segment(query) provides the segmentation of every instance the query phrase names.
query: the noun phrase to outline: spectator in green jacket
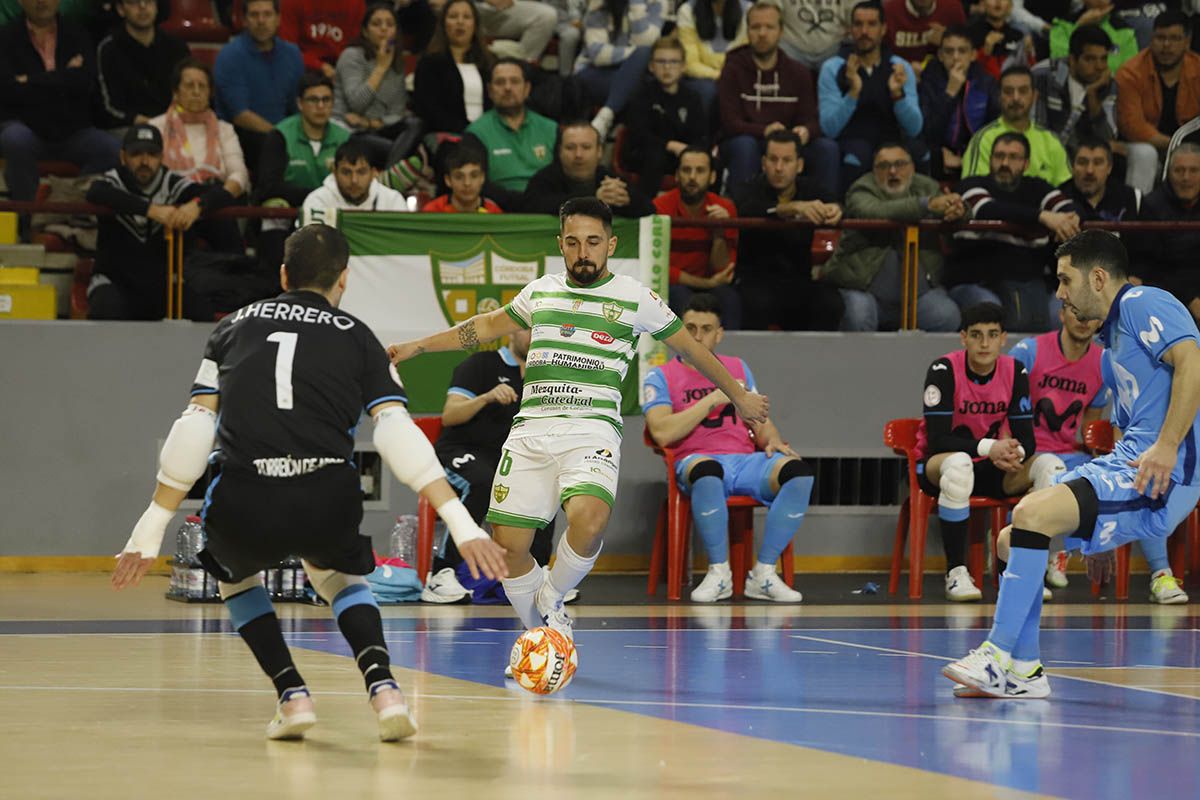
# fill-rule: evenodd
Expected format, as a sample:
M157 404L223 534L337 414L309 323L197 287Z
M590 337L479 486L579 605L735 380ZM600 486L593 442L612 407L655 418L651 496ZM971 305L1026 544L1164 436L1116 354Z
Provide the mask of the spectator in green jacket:
M896 329L901 320L903 231L871 231L852 229L843 231L836 251L822 272L822 282L838 287L844 303L843 331L866 331ZM960 195L943 191L936 180L916 172L912 155L902 144L885 142L875 151L871 173L862 176L852 184L846 197L846 216L914 223L924 219L959 220L965 215L965 209ZM958 306L943 289L933 285L943 263L937 235L925 234L922 239L918 265L921 274L918 279L917 325L925 331L954 331L959 329L960 317Z

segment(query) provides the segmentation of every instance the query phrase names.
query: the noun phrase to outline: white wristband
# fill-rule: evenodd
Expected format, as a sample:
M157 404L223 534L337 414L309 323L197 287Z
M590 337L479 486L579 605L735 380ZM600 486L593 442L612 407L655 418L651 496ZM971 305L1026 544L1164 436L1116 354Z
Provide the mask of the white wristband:
M176 512L167 509L152 501L136 524L131 535L122 552L127 553L139 553L142 558L153 558L158 556L167 526Z
M980 457L988 457L991 449L995 444L997 440L988 438L984 438L979 441L977 448L977 452Z
M448 500L436 509L438 514L445 523L456 546L460 548L466 543L478 539L485 539L490 537L476 524L463 504L456 497Z

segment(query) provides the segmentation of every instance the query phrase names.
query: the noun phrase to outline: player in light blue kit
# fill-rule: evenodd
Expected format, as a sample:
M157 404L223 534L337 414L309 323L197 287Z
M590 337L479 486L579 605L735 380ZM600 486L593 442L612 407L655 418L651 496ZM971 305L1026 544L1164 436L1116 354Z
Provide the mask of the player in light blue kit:
M1061 474L1056 485L1027 495L1013 511L1013 524L1001 533L999 550L1009 549L992 629L986 641L964 658L943 668L943 674L960 685L955 696L1016 697L1047 697L1051 691L1040 661L1038 644L1044 570L1050 539L1067 535L1066 547L1082 549L1092 575L1111 570L1114 548L1133 540L1162 539L1169 535L1200 501L1197 412L1200 407L1200 334L1189 311L1165 290L1128 283L1128 256L1118 237L1093 229L1072 238L1057 250L1058 297L1079 320L1104 320L1097 338L1106 348L1102 364L1104 380L1117 397L1113 423L1125 432L1112 453Z

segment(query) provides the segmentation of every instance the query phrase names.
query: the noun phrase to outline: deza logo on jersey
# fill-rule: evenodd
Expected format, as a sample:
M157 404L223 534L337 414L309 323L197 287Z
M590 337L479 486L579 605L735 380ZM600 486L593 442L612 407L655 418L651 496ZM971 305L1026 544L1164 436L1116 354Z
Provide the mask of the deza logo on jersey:
M591 338L595 341L601 344L606 345L612 344L615 340L613 336L603 331L595 331L591 334Z

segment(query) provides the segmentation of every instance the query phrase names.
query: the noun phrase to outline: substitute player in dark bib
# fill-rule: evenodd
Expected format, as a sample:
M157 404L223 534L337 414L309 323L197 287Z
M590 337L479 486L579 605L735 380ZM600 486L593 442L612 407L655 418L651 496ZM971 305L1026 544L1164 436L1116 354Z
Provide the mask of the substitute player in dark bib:
M1165 290L1128 283L1129 259L1119 238L1105 232L1090 229L1072 238L1057 250L1058 297L1079 320L1103 320L1097 340L1105 347L1102 364L1104 383L1115 393L1114 423L1124 433L1111 452L1057 476L1056 485L1027 495L1014 509L1011 526L1000 533L999 550L1009 550L991 631L983 644L962 659L943 668L943 674L960 685L956 696L1047 697L1051 690L1040 661L1039 640L1042 595L1036 591L1051 538L1066 535L1066 549L1081 549L1088 559L1090 576L1101 577L1111 569L1114 549L1132 540L1165 539L1195 507L1200 497L1200 421L1200 334L1189 311Z
M982 595L965 566L969 500L972 495L1000 498L1022 495L1032 487L1050 486L1055 474L1065 469L1061 460L1052 455L1036 456L1028 380L1024 366L1002 352L1006 338L1002 323L1004 311L997 305L986 303L963 310L960 337L964 348L933 361L927 373L923 397L924 415L918 434L918 479L924 492L938 496L938 515L947 564L944 595L951 601L979 601Z
M203 512L208 544L199 559L217 581L231 620L276 688L279 707L266 732L273 739L300 738L316 721L311 696L290 655L259 572L291 555L299 555L315 591L329 604L361 670L383 741L410 737L417 728L392 673L378 608L364 577L375 568L370 539L359 534L363 499L352 457L355 431L364 410L375 418L374 444L392 472L436 507L472 570L496 579L505 577L504 551L475 524L446 481L431 446L406 413L404 388L374 334L360 321L337 308L348 280L348 247L341 233L324 225L308 225L287 239L281 281L285 294L249 305L221 321L210 337L192 391L192 402L171 430L162 450L154 497L122 552L112 580L115 589L138 583L158 553L165 530L183 498L212 461L220 470L208 489Z

